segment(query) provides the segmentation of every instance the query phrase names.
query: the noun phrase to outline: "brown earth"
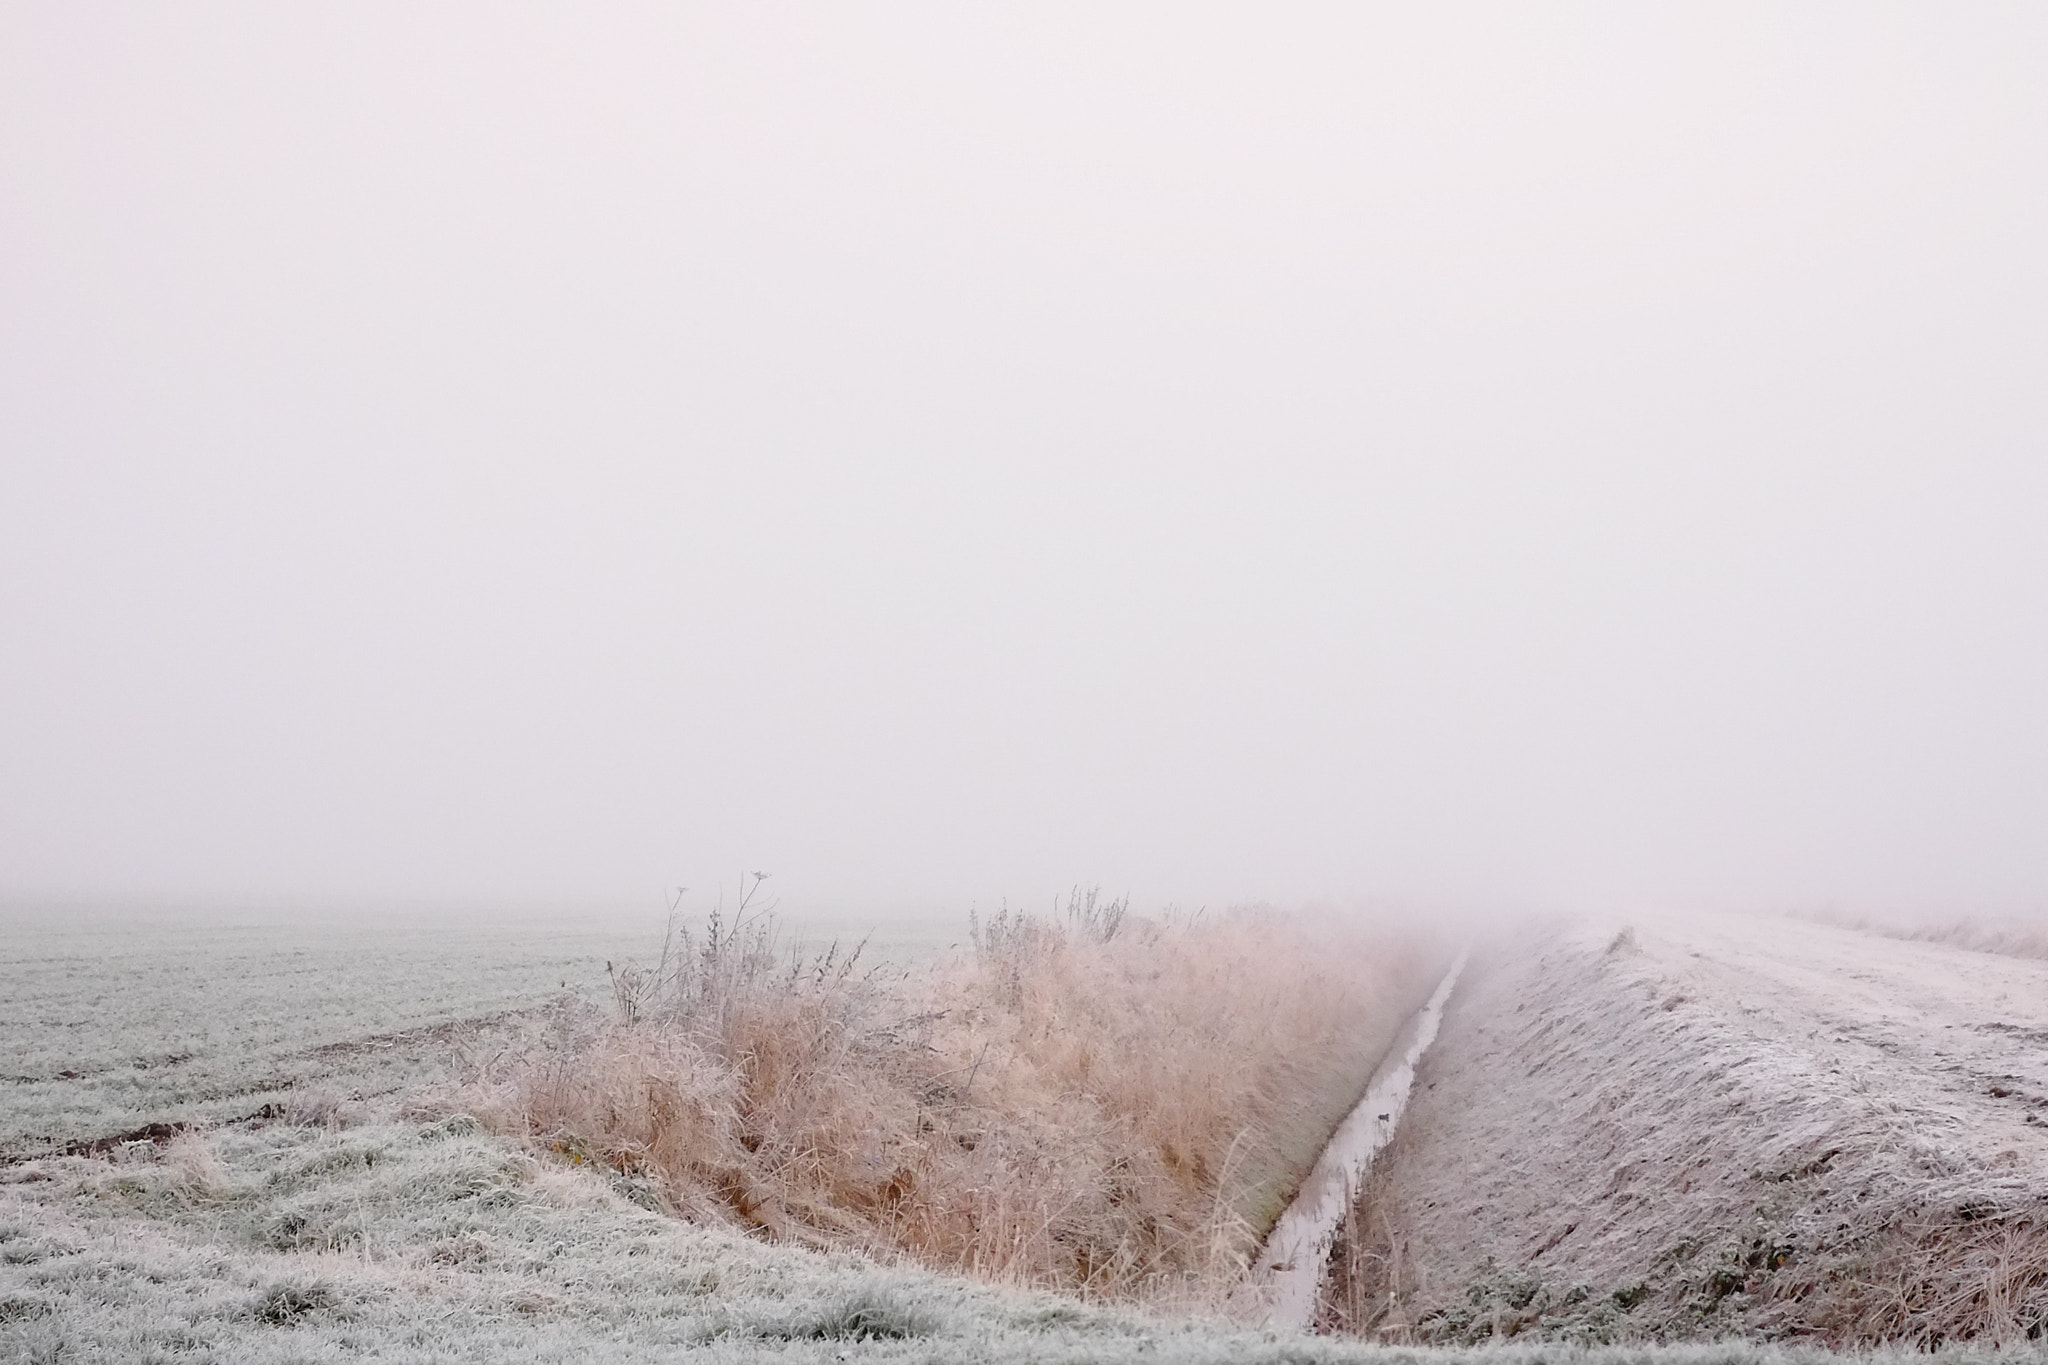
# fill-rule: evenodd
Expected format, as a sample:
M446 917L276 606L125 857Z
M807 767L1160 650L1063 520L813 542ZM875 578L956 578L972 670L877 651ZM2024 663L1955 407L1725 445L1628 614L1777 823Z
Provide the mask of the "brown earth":
M1369 1177L1333 1257L1322 1325L1391 1340L1459 1342L1526 1333L1588 1341L1674 1340L1729 1335L1811 1339L1833 1345L2014 1341L2039 1335L2048 1314L2048 963L1789 920L1740 918L1549 928L1477 954L1420 1074L1407 1119Z

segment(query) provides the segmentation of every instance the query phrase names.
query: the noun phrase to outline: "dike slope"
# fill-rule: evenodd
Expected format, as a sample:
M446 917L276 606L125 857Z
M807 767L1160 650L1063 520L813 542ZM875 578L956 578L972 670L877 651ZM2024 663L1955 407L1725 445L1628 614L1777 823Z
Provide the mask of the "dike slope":
M1529 1333L1585 1341L1683 1340L1730 1335L1810 1339L1825 1344L2008 1342L2039 1336L2048 1317L2048 964L1786 920L1745 918L1554 928L1475 956L1421 1070L1407 1118L1369 1176L1333 1256L1321 1324L1387 1340L1453 1343Z

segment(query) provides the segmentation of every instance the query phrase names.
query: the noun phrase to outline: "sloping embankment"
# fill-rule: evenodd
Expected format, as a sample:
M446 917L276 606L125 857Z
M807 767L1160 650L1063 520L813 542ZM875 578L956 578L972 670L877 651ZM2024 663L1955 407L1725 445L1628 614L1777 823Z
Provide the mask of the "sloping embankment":
M2039 1334L2048 1314L2048 965L1783 921L1744 920L1554 932L1475 959L1422 1066L1408 1116L1373 1170L1333 1255L1322 1325L1392 1340L1466 1342L1527 1332L1585 1340L1667 1340L1729 1335L1814 1338L1832 1344L2010 1341Z

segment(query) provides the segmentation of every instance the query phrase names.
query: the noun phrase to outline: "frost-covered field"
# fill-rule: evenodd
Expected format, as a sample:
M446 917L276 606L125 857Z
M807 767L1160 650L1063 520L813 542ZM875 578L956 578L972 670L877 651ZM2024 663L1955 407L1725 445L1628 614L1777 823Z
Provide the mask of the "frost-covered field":
M621 1360L725 1358L1110 1359L1139 1354L1191 1360L1343 1358L1336 1345L1145 1319L685 1224L649 1210L632 1182L488 1136L464 1118L424 1113L420 1101L463 1048L480 1048L563 994L603 994L606 962L648 950L646 925L569 929L487 923L314 925L18 912L8 917L0 980L0 1026L7 1043L0 1135L0 1358L31 1360ZM880 950L911 957L941 941L915 929L890 933Z
M5 920L0 986L6 1081L0 1091L0 1361L580 1360L1325 1361L1444 1357L1223 1324L1148 1317L690 1225L656 1212L633 1181L495 1136L432 1102L435 1084L465 1048L481 1048L565 991L602 994L605 960L646 949L644 925L570 929L481 924L308 926L15 914ZM1763 1348L1730 1345L1659 1355L1701 1361L1771 1358ZM1561 1359L1554 1347L1489 1351L1489 1360Z
M385 1093L422 1075L440 1040L430 1031L532 1005L573 977L581 986L604 945L573 936L517 937L482 927L409 932L395 925L294 927L161 916L120 917L17 912L8 918L0 1022L6 1040L0 1142L19 1152L100 1139L154 1123L224 1122L320 1092Z
M100 1139L154 1123L229 1122L277 1106L391 1094L435 1075L468 1027L538 1007L566 992L590 999L607 993L606 963L643 957L660 943L660 913L566 920L520 917L380 915L291 921L276 916L0 908L0 1096L0 1147L17 1153ZM915 956L943 943L942 931L928 925L891 925L879 933L875 951Z
M1614 1341L1743 1335L1860 1344L2002 1340L2036 1350L2048 1318L2048 962L1786 920L1700 918L1552 932L1487 955L1449 1011L1406 1121L1368 1183L1333 1302L1335 1320L1398 1339L1468 1341L1510 1334Z
M463 1121L413 1122L367 1115L340 1127L279 1122L116 1152L110 1159L52 1158L11 1165L0 1188L0 1338L17 1359L301 1361L373 1356L398 1360L842 1359L853 1346L872 1358L1095 1359L1165 1348L1174 1359L1301 1359L1291 1343L1162 1327L1049 1299L1015 1296L849 1257L766 1245L724 1230L696 1229L636 1206L626 1191L591 1170L566 1168L483 1136Z

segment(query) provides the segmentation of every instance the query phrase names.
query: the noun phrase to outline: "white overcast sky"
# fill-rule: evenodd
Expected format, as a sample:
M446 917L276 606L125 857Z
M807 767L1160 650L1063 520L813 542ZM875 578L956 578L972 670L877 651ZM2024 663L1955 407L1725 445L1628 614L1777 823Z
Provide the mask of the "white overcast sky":
M960 908L1096 881L1148 904L1345 895L1450 903L2048 910L2048 12L2040 4L1534 5L101 5L63 2L0 9L0 893L10 897L623 898L761 868L797 906Z

